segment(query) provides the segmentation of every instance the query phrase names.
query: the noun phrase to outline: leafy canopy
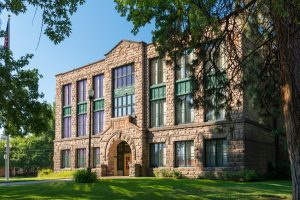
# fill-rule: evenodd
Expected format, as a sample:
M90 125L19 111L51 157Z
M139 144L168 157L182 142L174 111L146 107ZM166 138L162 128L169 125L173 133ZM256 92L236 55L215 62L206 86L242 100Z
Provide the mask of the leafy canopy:
M42 29L44 24L46 26L44 32L49 38L52 41L57 44L64 40L65 38L70 36L71 32L71 25L70 16L74 14L77 10L78 6L84 4L85 0L46 0L48 1L42 0L4 0L0 2L0 10L7 10L7 11L17 15L21 13L25 13L30 6L34 7L36 10L41 8L42 12Z

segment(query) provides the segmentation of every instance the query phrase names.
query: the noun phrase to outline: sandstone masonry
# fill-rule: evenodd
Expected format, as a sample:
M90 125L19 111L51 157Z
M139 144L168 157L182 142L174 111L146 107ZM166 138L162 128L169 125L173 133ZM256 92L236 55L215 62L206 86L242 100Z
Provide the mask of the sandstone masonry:
M275 139L268 128L257 123L248 108L244 104L244 99L239 99L242 103L240 107L235 108L235 117L232 123L224 120L214 121L205 121L203 108L195 109L195 117L193 123L177 125L175 121L175 74L173 65L169 63L166 69L166 125L162 127L150 127L150 120L150 59L158 57L153 44L147 44L143 42L137 42L122 40L108 53L104 59L56 76L56 133L54 143L54 171L75 169L77 160L76 155L76 148L86 148L86 159L88 154L88 141L89 123L94 124L88 113L86 121L86 136L77 137L77 81L87 79L87 90L93 86L93 77L100 74L104 74L104 98L105 102L104 113L104 131L98 134L92 135L92 147L100 147L100 163L93 168L99 176L120 175L116 169L117 165L117 154L118 145L124 141L129 145L131 152L129 166L129 176L148 176L153 175L153 169L150 165L150 143L165 143L165 165L161 168L175 169L181 171L185 176L196 177L200 174L210 171L239 170L246 168L255 169L260 175L268 171L268 164L275 164ZM134 67L135 82L134 86L135 94L135 112L134 116L113 117L113 69L131 63ZM217 139L224 138L228 145L226 166L216 167L207 167L205 163L205 141L209 139ZM63 87L67 84L72 84L71 115L71 137L62 138L63 123L62 118L63 104ZM194 146L191 166L177 167L175 159L176 155L176 145L177 141L192 141ZM70 149L70 165L67 169L62 167L62 150ZM91 109L87 100L87 114ZM242 93L240 98L245 98ZM85 158L86 166L88 162Z

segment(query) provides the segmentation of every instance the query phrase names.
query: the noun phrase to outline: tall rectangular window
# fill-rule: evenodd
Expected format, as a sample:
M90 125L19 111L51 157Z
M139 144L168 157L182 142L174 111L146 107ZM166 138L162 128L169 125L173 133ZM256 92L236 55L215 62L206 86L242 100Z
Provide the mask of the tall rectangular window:
M86 165L86 149L84 148L80 148L82 149L76 149L76 167L79 168L84 168Z
M93 119L94 127L94 134L97 134L103 132L104 128L104 76L102 73L101 75L95 76L94 79L95 101L94 99L94 121Z
M102 73L101 75L95 76L94 79L94 92L95 90L94 98L96 99L103 98L104 96L104 76Z
M96 168L98 164L99 166L100 163L100 148L98 147L94 147L93 150L93 167Z
M224 138L220 139L208 139L204 141L205 155L205 166L208 167L222 167L227 166L228 148L228 141Z
M194 111L193 98L191 94L186 94L188 95L184 95L178 96L176 98L176 123L179 124L191 123L194 122Z
M86 124L87 112L86 107L87 109L86 94L86 80L81 80L77 82L77 136L85 136L86 134Z
M134 107L135 105L135 99L134 82L135 84L134 75L134 69L132 65L129 65L125 66L119 67L115 69L113 74L114 78L114 107L113 111L114 113L114 117L117 117L129 115L134 115L135 111Z
M150 167L162 167L166 165L166 150L165 143L152 143L154 144L150 144Z
M176 55L176 67L175 65L176 73L176 80L187 78L191 76L191 66L194 59L194 54L193 50L186 50L180 55Z
M132 65L127 65L125 66L119 67L115 69L114 70L114 77L113 75L114 81L114 89L121 88L129 86L134 85L135 81L134 74L134 69Z
M187 167L192 166L192 161L194 158L194 142L192 141L177 141L175 147L176 148L175 153L176 155L175 160L176 164L175 162L176 167Z
M158 99L160 100L155 100L151 101L151 114L150 112L151 118L151 125L152 127L156 127L165 126L166 124L166 100L164 99Z
M221 120L225 118L225 109L223 103L224 105L225 95L225 83L227 79L226 76L226 72L224 71L215 72L213 69L210 73L206 74L205 89L205 98L206 102L205 109L205 119L206 121L215 120Z
M205 99L205 121L216 120L221 120L225 119L225 108L226 86L228 82L226 72L227 64L224 46L225 45L221 45L219 51L213 50L212 53L216 53L218 55L216 58L217 60L214 67L211 62L207 63L205 70L206 70L205 77L204 91Z
M151 109L150 115L151 127L156 127L165 126L166 124L166 83L165 85L166 79L166 63L165 59L157 58L150 60L150 80L151 78L150 85L150 111Z
M155 58L150 61L150 71L151 85L155 85L159 84L167 82L166 81L166 63L165 59Z
M70 150L68 149L64 150L62 150L61 153L61 168L70 168Z
M63 86L63 110L62 129L63 135L62 133L62 138L67 138L71 137L71 84L68 84Z

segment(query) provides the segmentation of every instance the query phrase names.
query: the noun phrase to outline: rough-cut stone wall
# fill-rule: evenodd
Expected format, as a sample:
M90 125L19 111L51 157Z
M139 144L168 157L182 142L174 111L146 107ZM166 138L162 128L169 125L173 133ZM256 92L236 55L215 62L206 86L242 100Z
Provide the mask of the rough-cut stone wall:
M115 166L114 161L116 154L116 147L122 141L127 142L131 149L131 160L129 172L130 176L148 175L152 175L153 169L149 168L149 147L150 143L159 142L165 142L167 161L166 168L179 170L186 176L193 177L197 177L200 173L208 171L237 170L247 167L256 167L255 163L251 163L246 154L248 154L252 157L262 152L253 150L256 146L250 145L250 140L245 143L246 134L256 129L247 125L243 119L243 107L236 108L235 111L238 111L233 119L237 121L229 123L225 121L209 122L204 122L204 110L201 108L195 109L195 122L190 124L180 125L175 125L175 76L173 63L168 61L167 72L166 92L167 114L166 127L150 128L150 95L149 97L150 78L150 60L158 56L153 44L146 45L144 42L121 41L106 55L105 59L65 73L57 75L56 90L56 134L54 144L54 170L61 170L61 150L67 149L71 149L71 165L70 169L74 169L76 165L75 153L77 148L86 148L86 158L88 158L88 136L76 137L76 84L78 80L87 79L87 90L92 87L93 76L104 73L105 123L104 131L100 134L92 135L92 147L100 147L100 164L93 170L97 172L99 176L113 175ZM112 70L117 67L121 66L133 63L135 74L135 116L127 116L115 118L112 117L113 95ZM228 142L228 166L220 168L206 168L204 165L204 140L210 138L226 138ZM72 137L61 139L62 121L62 85L72 83ZM175 141L191 140L194 141L194 154L195 158L191 167L175 168ZM255 135L258 141L265 140L264 136L259 137ZM87 129L90 120L89 115L87 115ZM273 155L271 151L267 151L271 159ZM263 135L269 135L266 131L260 133ZM90 109L88 100L88 111ZM85 161L87 166L88 160Z
M245 144L246 148L245 157L245 162L247 167L256 170L259 174L263 174L267 172L268 170L268 164L275 168L275 147L276 149L275 142L275 134L272 134L269 129L268 129L264 127L260 127L257 125L249 123L245 124Z

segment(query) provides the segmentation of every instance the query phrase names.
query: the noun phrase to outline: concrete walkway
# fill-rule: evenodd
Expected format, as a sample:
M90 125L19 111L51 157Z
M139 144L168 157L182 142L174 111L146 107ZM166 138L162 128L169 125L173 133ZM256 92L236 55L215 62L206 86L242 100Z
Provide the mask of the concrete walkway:
M53 180L44 180L28 181L16 181L6 182L2 182L1 181L0 186L7 186L22 185L37 184L42 183L46 183L59 182L72 181L72 179L57 179Z

